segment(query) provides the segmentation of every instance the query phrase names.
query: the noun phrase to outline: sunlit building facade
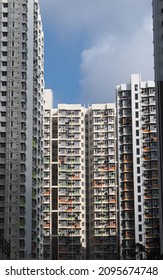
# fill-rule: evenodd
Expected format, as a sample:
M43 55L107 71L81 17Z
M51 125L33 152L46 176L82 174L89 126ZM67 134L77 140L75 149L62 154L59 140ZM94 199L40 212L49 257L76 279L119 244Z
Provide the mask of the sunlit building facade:
M52 109L52 93L46 89L45 94L44 140L44 203L43 207L44 217L43 227L44 241L44 258L49 259L110 259L117 254L117 195L115 159L115 108L114 104L99 105L93 105L87 109L78 104L59 104L57 109Z
M157 140L156 117L155 85L153 81L142 82L140 75L131 75L131 79L130 84L123 84L117 87L117 126L118 168L119 204L119 218L120 240L120 255L122 259L143 259L157 257L159 254L159 198L158 173L157 154ZM135 247L137 243L138 248Z
M88 138L87 147L88 156L87 163L87 182L88 190L87 190L89 210L89 232L88 237L89 259L116 259L119 257L118 252L118 231L117 208L117 186L116 155L116 115L115 104L94 104L87 109L87 134Z
M44 259L85 259L86 249L86 242L85 199L85 152L84 123L84 108L80 105L70 105L62 104L58 105L58 109L50 109L49 106L51 103L51 94L49 91L45 91L45 101L44 136L44 193L43 208L44 220L43 224L44 246Z

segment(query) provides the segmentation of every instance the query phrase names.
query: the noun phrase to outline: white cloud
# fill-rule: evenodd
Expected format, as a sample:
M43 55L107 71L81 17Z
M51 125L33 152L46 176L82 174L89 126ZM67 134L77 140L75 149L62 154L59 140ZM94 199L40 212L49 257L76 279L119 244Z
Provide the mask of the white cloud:
M49 24L50 28L54 29L58 36L68 40L70 35L75 40L75 35L84 34L85 36L89 36L91 40L93 40L109 33L112 34L116 33L117 34L122 35L125 33L129 33L135 30L141 23L144 17L149 11L149 0L92 0L40 0L40 4L42 9L43 14L46 16L46 20Z
M59 43L64 42L66 47L66 44L78 42L78 38L83 41L85 48L81 54L80 76L79 81L80 90L79 102L111 102L115 100L115 86L120 83L125 83L129 81L130 73L140 73L143 80L149 79L153 79L153 57L151 4L149 0L60 0L40 0L43 16L46 20L46 29L48 25L52 33L54 31L55 40L59 38Z
M82 94L80 98L81 100L85 99L87 103L98 102L111 102L115 101L115 86L120 83L124 83L129 82L130 74L135 73L140 73L143 80L148 80L153 79L153 56L152 39L151 22L147 17L143 22L143 24L136 33L129 37L124 40L115 39L110 41L110 38L104 38L104 39L88 49L86 49L82 52L81 59L81 78L80 83Z

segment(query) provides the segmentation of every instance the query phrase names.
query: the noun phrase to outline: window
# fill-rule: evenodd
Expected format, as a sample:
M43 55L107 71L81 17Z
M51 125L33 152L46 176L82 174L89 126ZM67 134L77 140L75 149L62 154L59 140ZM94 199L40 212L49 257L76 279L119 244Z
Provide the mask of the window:
M7 82L6 81L2 81L2 86L7 86Z
M7 22L3 22L3 27L7 27L8 25L8 23Z
M137 177L137 182L140 183L140 176Z
M1 127L6 127L6 122L1 122Z
M139 155L140 153L140 149L138 147L136 150L136 154Z
M136 139L136 145L139 145L139 139Z
M142 220L142 215L138 215L138 221L141 222Z
M136 121L136 127L139 127L139 121Z
M0 207L0 212L3 213L4 211L4 207Z
M6 112L1 112L1 116L3 117L6 116Z
M2 71L2 76L7 76L7 71Z
M138 193L141 193L141 186L138 186ZM140 178L140 177L139 176L139 178Z
M139 130L136 130L136 136L139 136Z
M7 56L7 52L2 52L2 56Z
M2 61L2 66L7 66L7 61Z
M139 225L139 231L142 231L142 225Z
M8 33L6 32L2 32L3 37L7 37L8 35Z
M6 133L5 132L1 132L0 135L2 138L6 136Z
M3 7L6 8L8 7L8 3L3 3Z
M140 208L142 208L141 205L138 205L138 212L141 212L142 209Z
M140 173L140 167L137 167L137 173Z
M138 84L135 84L135 91L139 90L138 89Z
M135 112L135 117L138 118L139 118L139 112Z
M0 224L4 223L4 218L0 218Z
M140 158L137 158L137 164L140 164Z
M141 196L139 194L138 198L138 202L141 202Z
M0 153L0 158L5 158L5 153Z
M2 91L2 96L6 96L7 92L6 94L6 91Z
M142 235L139 235L139 240L141 243L142 239Z
M2 46L7 46L7 42L2 42Z
M135 109L138 109L138 102L136 102L135 105Z
M135 96L135 100L138 100L138 94L136 92Z
M3 13L3 17L8 17L8 13Z
M4 101L2 101L1 104L1 106L6 106L6 102Z

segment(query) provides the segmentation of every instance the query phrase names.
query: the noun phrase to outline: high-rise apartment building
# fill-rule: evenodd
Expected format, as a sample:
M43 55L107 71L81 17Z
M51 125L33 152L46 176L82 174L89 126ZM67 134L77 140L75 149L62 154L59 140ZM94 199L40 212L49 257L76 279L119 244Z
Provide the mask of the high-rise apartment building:
M116 117L115 104L94 104L87 109L87 126L86 137L88 137L87 146L88 157L87 160L87 177L86 184L87 188L89 220L88 225L88 241L89 259L114 259L118 258L118 232L117 209L117 205L116 162Z
M85 204L85 138L84 131L85 127L84 120L84 108L80 105L58 105L58 109L50 109L51 103L51 93L48 91L45 92L45 106L44 129L44 192L43 209L44 219L43 223L44 247L44 258L49 259L85 259L86 239Z
M162 33L163 35L163 1L159 0L154 0L152 1L153 7L153 20L154 42L154 63L155 73L156 95L157 114L158 148L159 175L160 197L160 238L161 236L160 243L160 249L161 247L160 253L163 254L163 53L162 49L163 39Z
M41 195L43 179L43 147L42 143L43 131L43 96L44 92L43 67L43 37L41 19L39 11L39 7L38 0L0 0L0 102L0 202L0 232L11 245L11 259L38 258L42 258L42 246L41 242L42 236L42 230L41 221L42 217L40 204L42 199Z
M157 153L157 140L156 117L155 85L153 81L142 82L139 75L131 75L131 80L130 84L123 84L117 87L117 125L118 167L119 205L119 217L120 239L120 250L122 259L148 258L152 258L159 255L159 197L158 176Z
M117 231L117 194L115 165L116 161L115 156L115 108L114 104L99 105L93 105L87 109L78 104L59 104L57 109L52 109L52 93L46 89L45 94L44 140L44 187L43 212L44 258L53 259L107 259L117 258L117 242L118 238Z

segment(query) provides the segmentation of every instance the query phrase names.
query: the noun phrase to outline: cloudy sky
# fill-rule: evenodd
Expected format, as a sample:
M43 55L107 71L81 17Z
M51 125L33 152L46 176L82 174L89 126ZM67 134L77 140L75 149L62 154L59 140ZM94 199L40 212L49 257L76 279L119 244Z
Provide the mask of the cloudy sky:
M54 93L54 107L59 103L80 103L84 104L114 102L115 100L115 86L119 84L129 82L131 73L137 73L141 74L142 80L149 80L153 79L152 13L151 0L40 0L40 4L42 17L45 40L45 78L46 88L51 88Z

